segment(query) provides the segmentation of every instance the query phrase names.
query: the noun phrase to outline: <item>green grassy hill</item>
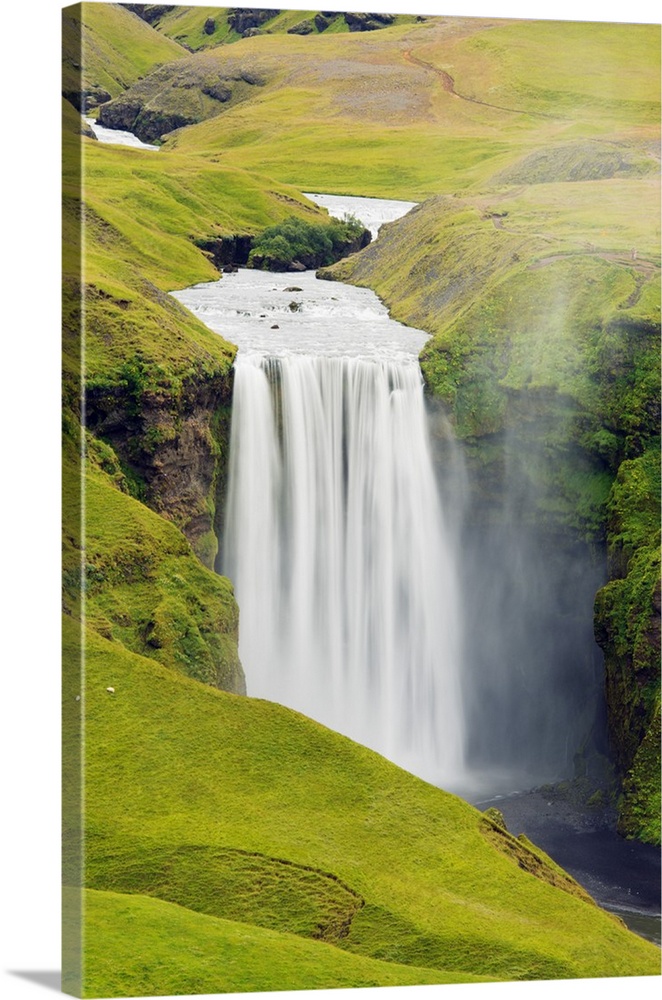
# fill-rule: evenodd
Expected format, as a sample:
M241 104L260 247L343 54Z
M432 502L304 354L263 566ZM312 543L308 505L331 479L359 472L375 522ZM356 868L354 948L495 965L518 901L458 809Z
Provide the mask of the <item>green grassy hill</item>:
M481 977L389 963L339 951L328 944L233 921L206 916L178 906L148 897L86 890L83 899L89 934L86 955L88 967L85 978L86 996L109 996L217 993L413 985L487 981ZM138 937L142 943L142 956L138 960L133 943Z
M215 280L220 276L209 255L199 248L235 234L250 236L293 215L324 221L327 217L294 190L262 176L193 156L176 157L84 139L82 149L84 182L81 189L79 120L72 108L65 116L63 193L64 197L64 341L65 394L75 408L80 374L80 296L84 295L86 312L85 369L88 426L116 450L137 491L136 495L182 528L204 562L212 566L217 546L214 520L218 512L218 488L222 488L222 467L227 448L227 426L234 347L212 332L164 292L203 280ZM81 234L86 248L81 276ZM183 468L196 469L188 477Z
M204 962L206 987L212 991L284 987L289 982L315 986L402 982L461 981L474 976L511 979L656 974L659 964L658 951L586 899L581 889L543 857L497 828L466 803L408 774L374 753L281 706L213 690L89 632L84 697L74 682L64 685L65 753L74 746L81 720L85 724L86 885L104 896L91 895L85 947L92 961L85 991L114 995L155 987L163 945L159 927L182 928L192 948L171 946L166 983L191 983ZM132 914L145 933L120 975L97 957ZM213 938L235 944L236 963L216 973L209 957ZM65 650L77 648L77 630L65 622ZM280 939L282 960L273 967L265 961ZM265 947L264 962L249 963L255 947ZM368 965L347 962L349 955L376 960ZM332 971L328 948L341 949ZM284 935L285 939L258 933L257 927ZM146 896L172 905L160 907ZM410 980L401 966L412 966Z
M84 3L64 9L62 26L63 92L81 111L84 102L80 92L94 99L86 104L91 107L117 95L160 64L181 58L187 53L179 44L160 35L144 22L119 4L97 3Z
M223 75L250 69L265 82L248 99L169 139L180 149L222 153L226 162L256 166L272 177L311 190L420 199L436 193L464 190L485 183L493 174L545 146L591 140L655 142L659 118L659 92L650 67L657 64L658 31L654 26L639 26L623 44L621 26L578 24L570 30L543 22L491 22L450 18L397 26L383 32L309 38L294 36L262 36L187 58L181 67L186 74L196 75L202 65ZM146 78L140 86L158 106L158 80ZM625 65L629 68L613 87L612 76L598 68ZM544 65L548 90L539 87L539 65ZM581 71L587 63L594 68L590 74ZM519 57L508 56L511 46Z
M247 8L192 7L184 5L129 5L141 10L141 14L159 32L175 40L192 51L238 42L245 33L284 34L290 32L307 35L350 33L350 25L343 14L327 12L327 16L316 10L274 10ZM364 13L353 19L356 27L362 22L372 30L388 27L392 24L410 23L417 19L412 15L387 15L382 21Z

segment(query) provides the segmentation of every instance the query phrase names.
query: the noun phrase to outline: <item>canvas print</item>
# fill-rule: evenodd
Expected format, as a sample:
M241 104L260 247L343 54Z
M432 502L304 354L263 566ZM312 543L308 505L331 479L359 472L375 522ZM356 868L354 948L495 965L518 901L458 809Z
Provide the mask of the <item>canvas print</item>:
M660 581L659 562L660 428L659 25L155 4L81 3L63 10L64 911L63 987L81 998L659 975L660 968Z

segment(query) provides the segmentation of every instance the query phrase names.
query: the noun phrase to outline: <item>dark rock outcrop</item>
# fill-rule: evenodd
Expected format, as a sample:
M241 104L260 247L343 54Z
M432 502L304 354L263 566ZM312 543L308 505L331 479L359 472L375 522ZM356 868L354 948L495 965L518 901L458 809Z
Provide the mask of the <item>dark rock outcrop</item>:
M204 33L208 35L214 34L216 27L216 22L213 17L208 17L205 22L203 29Z
M145 142L151 142L175 130L213 117L222 112L224 105L246 99L250 87L264 85L265 80L250 68L240 68L222 75L214 61L202 58L183 60L160 67L111 101L104 104L99 117L99 123L108 128L129 130Z
M288 29L287 32L289 34L308 35L314 32L314 24L309 20L304 20Z
M228 23L232 29L243 36L248 30L257 29L280 13L280 10L274 10L255 8L230 8L228 15Z
M246 266L254 238L250 235L234 234L236 235L217 238L195 239L195 244L207 255L218 270L224 270L225 266Z
M120 381L115 385L91 385L87 392L87 425L91 431L111 444L125 466L144 486L144 501L153 510L175 523L185 535L203 562L207 562L204 543L214 529L214 507L220 510L220 504L211 503L223 477L219 475L219 446L214 430L219 424L219 413L231 411L231 376L220 372L215 375L201 375L184 382L176 399L165 391L140 393L133 398Z
M202 88L202 92L208 96L223 103L228 102L232 96L232 88L225 80L221 80L211 83L206 83Z
M111 96L108 92L101 88L93 88L80 91L74 90L64 91L62 96L74 106L79 113L84 114L111 100Z
M134 133L144 142L150 143L175 130L193 123L189 116L178 114L170 114L156 110L143 110L139 108L136 116L132 114L133 109L131 105L127 107L118 106L106 105L105 114L100 113L99 118L100 124L112 129L125 129Z
M328 28L331 23L331 19L321 13L317 13L314 19L314 23L317 28L318 32L322 33Z
M149 24L153 24L171 9L171 5L141 4L137 4L126 3L120 5L138 16Z
M349 27L350 32L378 30L393 24L395 20L395 16L391 14L367 13L353 13L349 12L344 14L344 18Z

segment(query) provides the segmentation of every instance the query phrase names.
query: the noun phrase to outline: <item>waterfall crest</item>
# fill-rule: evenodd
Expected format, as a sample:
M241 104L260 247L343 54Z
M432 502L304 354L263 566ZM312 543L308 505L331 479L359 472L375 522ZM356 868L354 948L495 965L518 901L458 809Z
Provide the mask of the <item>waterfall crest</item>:
M240 612L240 653L252 695L282 702L365 744L429 780L455 786L462 768L464 739L460 684L460 628L455 565L432 467L420 371L415 359L377 361L356 357L289 355L277 358L253 353L238 356L235 372L229 489L222 570L234 581Z

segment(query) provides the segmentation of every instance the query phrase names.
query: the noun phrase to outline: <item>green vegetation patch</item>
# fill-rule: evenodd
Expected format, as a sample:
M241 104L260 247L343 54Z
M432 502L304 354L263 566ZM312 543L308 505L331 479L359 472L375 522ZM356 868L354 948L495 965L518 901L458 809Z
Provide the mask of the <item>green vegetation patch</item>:
M451 980L473 975L507 978L645 974L658 972L657 949L630 934L617 919L526 872L484 839L481 814L465 803L399 769L380 756L287 709L268 702L237 697L200 684L88 631L86 674L82 703L74 701L79 690L65 685L65 704L71 705L74 733L76 712L84 711L86 737L86 832L89 876L100 890L119 885L134 894L179 886L189 902L209 913L214 913L217 879L226 886L225 914L241 921L250 916L251 855L259 855L254 864L274 881L272 920L275 928L314 934L311 902L344 910L348 897L320 894L320 873L365 900L339 943L357 955L437 969ZM290 895L278 893L282 863L299 866L300 887ZM87 926L88 948L100 947L94 926ZM131 946L138 954L140 938L136 931ZM65 641L77 640L67 623ZM306 888L304 869L315 869ZM186 955L176 960L185 969Z
M264 230L255 240L249 258L249 266L272 271L288 271L295 264L311 269L331 264L368 244L371 235L361 222L351 216L341 220L333 219L325 224L316 224L292 216L282 223Z
M178 60L186 55L186 51L173 40L161 36L148 25L118 4L84 3L63 9L63 92L79 111L90 110L122 92L159 64Z
M646 842L659 845L661 840L660 817L662 809L660 787L661 756L660 751L660 706L635 754L633 765L624 782L622 799L619 804L619 832L624 836L640 839Z
M86 930L82 995L86 997L108 997L200 994L287 990L387 986L480 981L480 977L393 964L343 952L323 942L203 915L167 902L146 897L88 890L83 897Z
M230 582L202 566L179 529L122 491L130 488L111 448L101 442L91 444L92 467L83 481L85 499L84 547L81 552L79 525L75 522L77 507L74 499L81 485L76 476L76 465L67 458L64 472L65 548L63 560L66 611L76 615L82 589L86 624L102 636L203 682L241 693L246 689L237 651L238 614Z

